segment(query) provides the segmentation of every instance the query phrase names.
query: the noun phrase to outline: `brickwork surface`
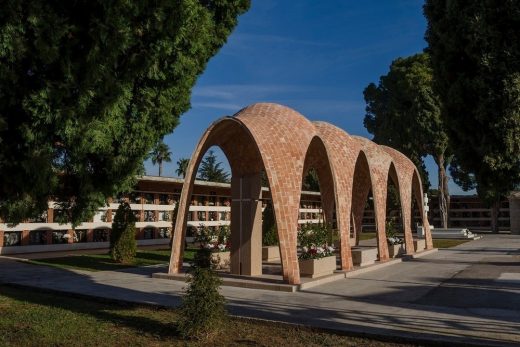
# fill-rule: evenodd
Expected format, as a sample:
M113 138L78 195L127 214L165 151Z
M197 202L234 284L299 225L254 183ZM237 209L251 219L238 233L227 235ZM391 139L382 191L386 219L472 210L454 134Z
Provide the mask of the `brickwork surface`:
M345 131L325 122L311 122L294 110L280 105L263 103L252 105L241 110L235 116L219 119L208 128L197 145L189 164L179 203L179 213L176 223L169 272L176 273L180 271L189 204L197 169L203 156L211 146L219 146L227 156L234 178L244 177L265 171L269 184L280 244L280 250L284 281L294 284L301 283L297 255L297 233L302 181L309 168L314 168L318 174L325 218L330 223L335 210L337 223L341 238L341 268L349 271L352 267L350 236L351 214L355 228L359 228L365 204L370 189L374 197L378 240L379 260L384 261L388 259L388 250L385 231L387 186L389 177L396 181L403 206L403 214L408 253L411 237L410 221L412 193L413 189L422 208L422 188L414 166L407 158L395 150L383 148L366 139L348 135ZM232 223L232 233L240 232ZM423 223L427 224L422 211ZM241 196L232 196L235 200Z

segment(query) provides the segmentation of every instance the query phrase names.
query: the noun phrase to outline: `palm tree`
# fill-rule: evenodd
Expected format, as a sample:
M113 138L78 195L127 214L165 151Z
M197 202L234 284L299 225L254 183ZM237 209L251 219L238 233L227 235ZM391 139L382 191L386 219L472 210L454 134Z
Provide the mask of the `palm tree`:
M181 158L177 161L177 165L178 167L175 172L180 177L185 178L185 177L189 162L189 159L187 158Z
M159 166L159 176L163 175L162 174L162 163L165 162L171 162L171 154L172 154L169 150L169 146L166 144L161 140L154 147L151 153L150 152L151 158L151 160L153 164L154 165L158 164Z

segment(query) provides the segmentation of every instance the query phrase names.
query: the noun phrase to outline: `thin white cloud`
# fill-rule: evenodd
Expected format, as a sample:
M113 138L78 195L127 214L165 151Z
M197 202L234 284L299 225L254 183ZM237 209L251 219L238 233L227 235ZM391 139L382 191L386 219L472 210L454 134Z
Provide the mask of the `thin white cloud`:
M259 43L275 44L294 45L302 46L323 47L339 47L338 44L329 43L324 41L303 40L291 37L276 35L261 34L241 33L236 33L233 37L236 43L241 44L248 44L250 43L256 45Z
M244 107L234 103L220 102L217 101L213 102L199 102L195 101L193 102L192 103L192 107L197 108L206 108L222 110L227 111L233 111L235 112L239 110Z

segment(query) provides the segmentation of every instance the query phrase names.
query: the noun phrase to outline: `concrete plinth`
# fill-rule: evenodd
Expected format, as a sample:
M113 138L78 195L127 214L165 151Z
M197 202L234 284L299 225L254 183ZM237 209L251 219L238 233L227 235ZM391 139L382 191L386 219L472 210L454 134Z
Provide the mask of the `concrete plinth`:
M351 249L352 253L353 264L357 266L364 266L373 264L376 262L378 254L378 249L375 247L354 247Z
M423 251L426 247L426 243L425 239L415 239L413 240L415 252L419 252Z
M237 275L258 276L262 274L262 232L261 228L262 224L261 187L261 173L251 174L252 175L233 176L231 185L232 191L231 220L231 273Z
M262 249L262 261L269 262L279 262L280 260L280 250L278 245L274 246L263 246Z

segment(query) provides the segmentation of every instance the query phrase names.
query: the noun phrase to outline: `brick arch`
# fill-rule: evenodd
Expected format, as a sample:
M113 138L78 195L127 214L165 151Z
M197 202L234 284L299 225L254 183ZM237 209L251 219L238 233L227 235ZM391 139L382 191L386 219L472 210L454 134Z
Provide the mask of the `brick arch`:
M337 224L340 236L340 244L341 264L342 270L349 270L353 268L351 253L350 236L350 230L354 173L356 165L356 161L360 152L360 147L357 141L355 141L343 130L329 123L317 121L313 122L317 132L325 146L331 170L333 174L334 180L336 215Z
M297 255L297 230L303 175L312 166L316 168L321 181L324 206L328 220L332 219L332 212L335 208L341 239L341 269L348 270L352 268L350 244L350 217L354 216L353 225L361 225L362 212L369 190L373 192L377 226L379 258L382 262L388 259L388 249L385 232L386 200L388 176L398 181L400 186L408 185L409 166L394 153L385 150L367 139L349 135L342 130L330 124L322 122L312 123L296 111L281 105L262 103L246 107L232 117L221 118L212 124L202 136L193 154L187 169L186 177L179 202L179 212L175 227L169 273L176 273L180 270L189 204L197 169L204 154L212 145L221 147L229 161L232 172L232 211L246 204L244 225L241 213L232 213L232 227L238 225L241 231L245 229L248 238L243 244L242 233L232 232L232 273L238 268L240 274L248 274L242 272L242 261L252 263L253 253L260 253L261 244L261 206L259 202L261 191L261 171L265 171L270 188L275 220L279 238L283 277L285 281L294 284L301 283ZM415 169L411 181L422 200L422 188ZM247 247L249 260L240 256L243 247ZM246 189L247 196L243 196L242 188ZM258 270L261 275L261 262Z
M407 254L412 254L414 251L411 226L412 218L412 199L415 195L419 208L423 225L427 225L428 223L423 206L423 197L421 180L415 165L410 159L400 152L390 147L384 146L379 146L392 157L397 168L398 178L400 182L400 190L399 188L402 209L404 228L405 241ZM431 239L431 236L429 228L425 229L425 237Z
M370 169L366 155L361 149L355 162L355 167L353 177L352 207L351 216L353 220L352 223L354 230L356 246L359 244L360 236L362 229L362 221L366 203L368 196L373 184L370 173Z
M169 267L169 273L178 273L182 266L182 260L184 240L187 224L187 215L189 211L189 203L198 168L203 157L210 147L215 146L219 146L227 157L232 171L233 176L243 173L254 173L261 163L261 159L258 150L239 121L232 117L226 117L218 120L211 125L202 136L189 162L179 202L178 215L175 226L172 247L172 254ZM246 161L240 161L240 156L249 157L250 159ZM239 142L241 146L234 146Z
M389 172L392 164L392 158L376 144L368 139L357 136L351 136L358 141L365 154L367 159L372 186L372 192L374 204L374 210L376 222L377 238L379 257L379 261L387 261L389 258L388 247L386 239L386 209Z
M207 149L214 145L220 146L228 158L232 171L232 195L236 188L236 180L243 177L260 188L260 173L264 168L269 184L279 239L283 274L284 280L293 284L298 284L300 280L296 246L297 231L303 167L307 150L315 133L313 124L296 111L280 105L263 103L252 105L241 110L235 116L224 118L215 122L203 135L190 161L179 204L179 216L176 221L169 273L178 273L182 264L182 245L187 223L188 199L191 195L197 167Z
M335 208L335 178L331 170L328 153L326 148L321 138L316 135L311 141L307 150L304 164L304 168L302 172L302 183L310 169L315 169L318 177L320 188L321 199L325 222L328 224L332 224L334 208Z
M391 156L393 160L390 166L388 175L398 192L401 212L401 222L404 229L405 246L406 254L413 254L414 252L413 240L410 227L410 222L411 216L410 212L411 204L411 190L407 183L412 183L407 179L411 178L400 161L390 153L385 150L384 146L379 146Z

